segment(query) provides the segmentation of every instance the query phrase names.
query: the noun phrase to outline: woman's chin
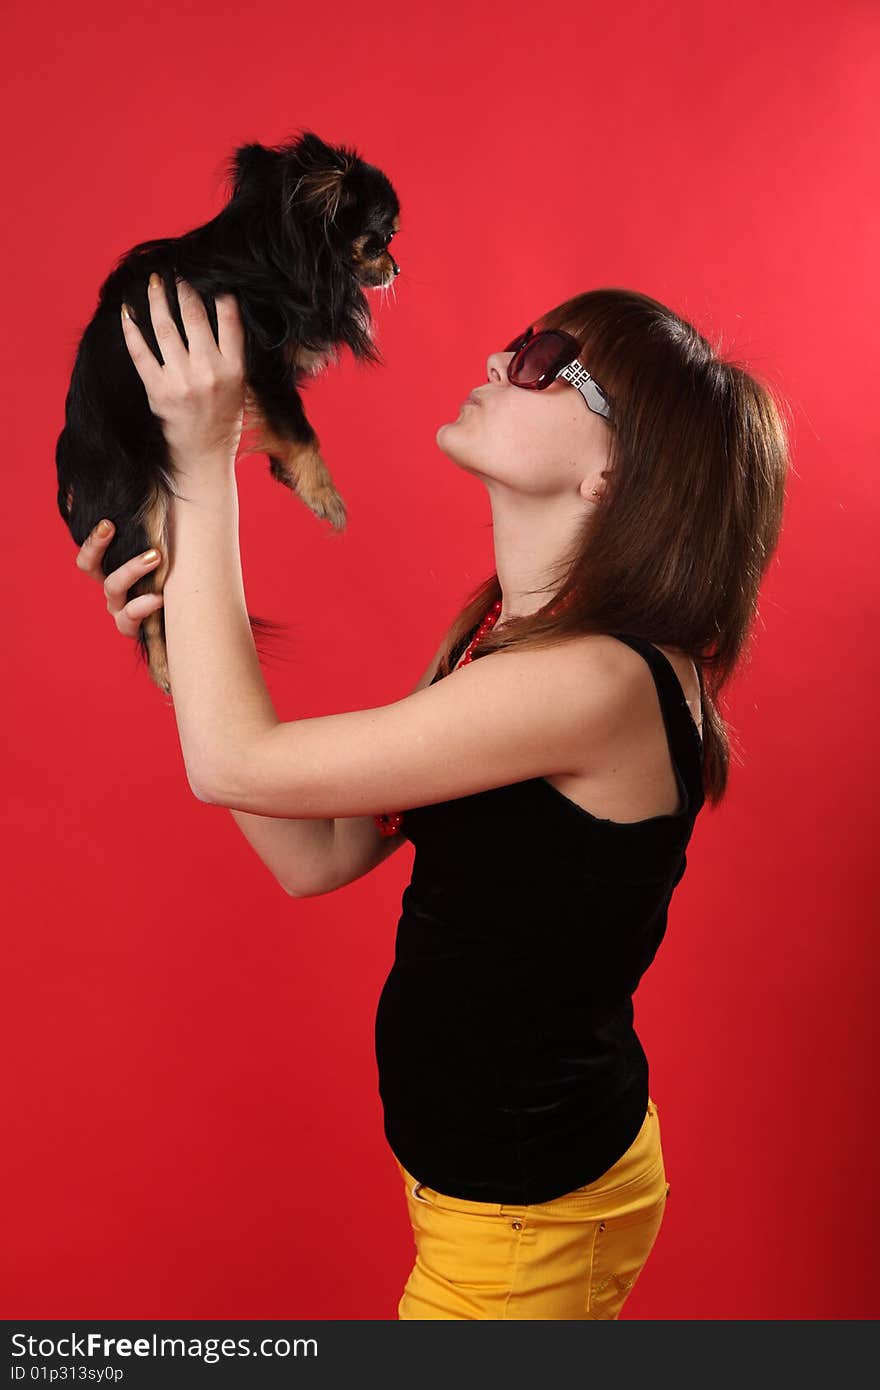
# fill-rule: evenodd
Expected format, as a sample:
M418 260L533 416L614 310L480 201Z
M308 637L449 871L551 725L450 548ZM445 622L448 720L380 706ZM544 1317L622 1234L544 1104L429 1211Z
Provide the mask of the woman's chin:
M457 430L461 423L465 422L467 418L467 413L463 407L461 412L455 419L445 423L440 426L436 434L435 439L442 449L441 436L446 432Z
M473 451L467 449L464 438L456 438L456 433L451 425L444 425L437 431L436 440L438 446L442 453L458 468L467 473L478 473L478 469L473 460Z

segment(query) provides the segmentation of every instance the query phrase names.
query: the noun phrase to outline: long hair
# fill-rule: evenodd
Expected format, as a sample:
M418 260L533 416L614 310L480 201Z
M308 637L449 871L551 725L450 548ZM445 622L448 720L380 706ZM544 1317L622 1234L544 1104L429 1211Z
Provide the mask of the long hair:
M759 585L780 537L789 457L788 409L783 399L734 360L724 360L697 329L663 304L636 291L602 287L568 299L540 320L540 327L565 329L581 344L581 359L611 400L610 447L605 493L590 511L548 583L528 592L549 594L545 603L534 614L512 618L488 632L474 651L475 660L504 649L542 647L588 633L623 632L683 651L695 662L703 696L703 768L705 797L717 806L726 791L730 753L729 731L720 710L720 692L742 660L758 609ZM447 632L437 672L447 676L453 651L502 594L496 572L471 592Z

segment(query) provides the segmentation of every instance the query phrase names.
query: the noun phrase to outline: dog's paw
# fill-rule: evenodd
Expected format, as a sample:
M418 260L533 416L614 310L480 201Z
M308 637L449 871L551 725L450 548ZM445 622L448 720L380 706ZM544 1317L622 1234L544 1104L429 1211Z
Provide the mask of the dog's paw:
M347 511L341 498L334 488L328 487L322 489L310 498L308 504L315 515L322 519L329 520L334 529L338 531L345 529L347 518Z

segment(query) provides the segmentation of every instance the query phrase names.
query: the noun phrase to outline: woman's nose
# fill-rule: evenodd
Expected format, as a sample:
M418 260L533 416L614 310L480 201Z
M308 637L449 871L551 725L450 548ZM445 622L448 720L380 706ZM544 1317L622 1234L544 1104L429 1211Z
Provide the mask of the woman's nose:
M487 380L492 381L507 381L507 366L513 354L508 352L496 352L489 355L487 362Z

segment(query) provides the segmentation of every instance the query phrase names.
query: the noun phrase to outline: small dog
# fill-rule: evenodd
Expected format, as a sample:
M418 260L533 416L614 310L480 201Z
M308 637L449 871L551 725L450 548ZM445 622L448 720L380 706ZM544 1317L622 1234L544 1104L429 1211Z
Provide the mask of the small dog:
M251 143L236 150L226 166L232 194L221 212L206 224L180 236L142 242L123 255L101 287L98 306L79 343L65 406L65 424L56 446L59 511L78 546L104 515L114 521L115 533L102 561L105 575L152 545L163 552L159 567L137 581L126 597L162 591L168 571L167 504L174 493L174 471L159 420L154 416L122 335L120 312L124 300L159 362L163 361L151 323L147 292L150 273L159 272L173 317L186 344L174 277L182 278L201 294L216 341L218 335L215 296L232 291L236 295L245 334L245 428L256 426L257 443L242 453L268 453L271 474L338 532L346 525L346 510L320 452L318 438L305 413L298 384L322 371L346 344L356 358L380 366L383 360L371 337L372 320L364 288L388 288L400 270L387 247L399 229L400 203L388 178L349 147L328 145L310 130L275 148ZM156 685L170 694L162 608L143 619L138 648ZM255 635L280 626L248 614Z

